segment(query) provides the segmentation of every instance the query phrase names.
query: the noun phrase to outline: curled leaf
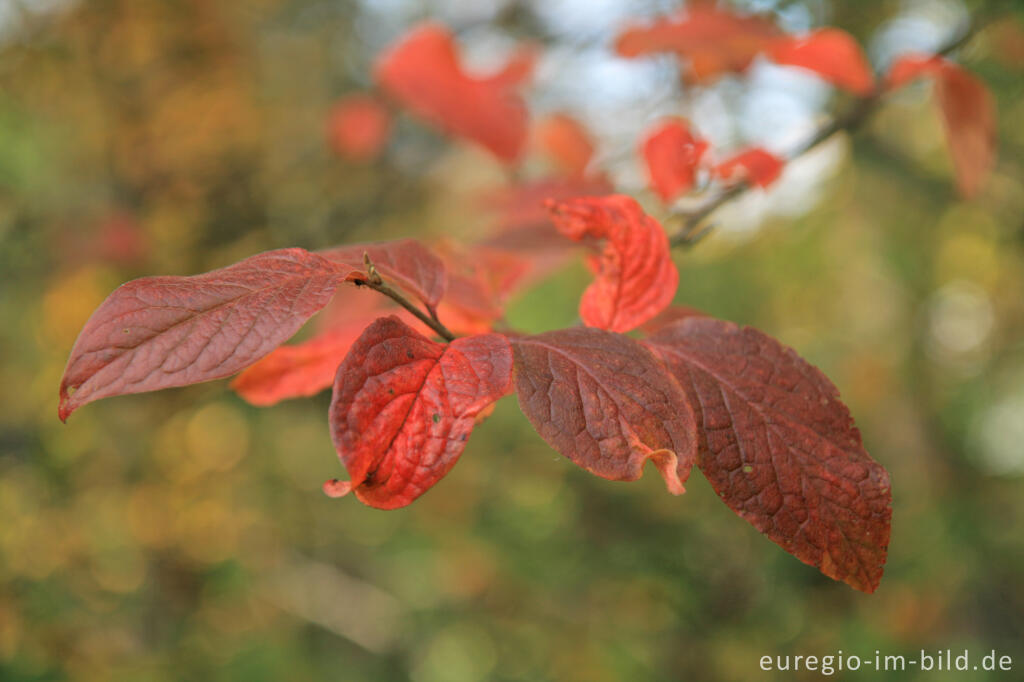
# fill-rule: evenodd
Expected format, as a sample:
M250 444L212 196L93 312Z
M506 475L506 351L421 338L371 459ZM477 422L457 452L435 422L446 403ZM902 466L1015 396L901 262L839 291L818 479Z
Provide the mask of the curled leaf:
M76 408L101 398L185 385L226 377L257 361L295 333L308 318L327 304L347 271L324 258L297 247L258 254L230 266L191 277L148 277L126 283L113 292L90 317L74 345L60 385L60 419L65 420Z
M658 359L639 343L623 335L592 328L574 328L514 339L515 381L521 409L546 442L577 465L607 480L637 480L647 459L655 464L672 494L681 494L696 456L697 441L694 414L682 390Z
M805 36L784 38L776 42L769 51L770 58L778 64L795 66L810 70L828 82L851 93L862 96L870 94L874 89L874 77L871 67L858 42L848 32L835 28L823 28Z
M515 57L505 69L491 77L472 76L465 72L450 32L444 27L433 23L425 23L411 30L393 47L378 59L375 72L377 81L384 90L417 116L446 132L481 145L502 161L513 162L520 156L527 136L527 109L516 88L528 77L532 67L532 58Z
M685 121L679 120L665 121L650 131L642 144L642 150L651 186L664 202L668 202L686 193L693 187L701 158L708 147L707 142L693 135Z
M890 535L891 495L887 471L867 454L847 408L840 402L837 389L823 374L792 351L756 329L706 317L688 317L657 332L645 343L662 357L689 397L700 427L700 450L697 463L716 491L728 506L796 558L818 568L826 575L862 591L873 592L881 580Z
M604 239L605 244L599 256L592 260L597 273L595 280L584 293L580 305L580 317L586 325L621 332L629 331L655 316L671 302L678 285L678 273L670 256L668 239L662 227L651 217L646 215L635 200L625 195L613 195L605 197L589 197L549 205L556 226L565 236L578 241L585 238Z
M714 173L726 180L734 180L740 177L759 187L766 188L773 184L781 176L785 163L782 159L759 147L743 151L715 166Z
M373 507L391 509L407 505L440 480L456 464L479 414L511 390L512 353L507 339L497 333L459 338L447 345L433 342L393 316L378 319L363 332L337 370L329 416L332 439L351 479L346 482L329 482L324 490L335 497L352 489L360 500Z

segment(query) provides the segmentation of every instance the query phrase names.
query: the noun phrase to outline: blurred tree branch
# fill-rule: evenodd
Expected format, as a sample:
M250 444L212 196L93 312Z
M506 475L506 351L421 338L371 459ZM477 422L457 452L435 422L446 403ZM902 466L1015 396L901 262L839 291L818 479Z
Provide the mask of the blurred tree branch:
M716 223L704 223L707 219L722 206L743 195L753 186L749 182L741 180L710 195L705 201L695 208L673 210L674 217L682 221L681 228L669 237L671 246L688 248L694 245L714 229ZM887 92L879 74L879 83L871 94L856 100L845 113L831 117L809 137L784 156L787 162L795 160L841 132L852 132L861 127L878 107ZM965 27L936 50L934 54L945 56L964 46L982 29L998 17L994 12L973 17Z

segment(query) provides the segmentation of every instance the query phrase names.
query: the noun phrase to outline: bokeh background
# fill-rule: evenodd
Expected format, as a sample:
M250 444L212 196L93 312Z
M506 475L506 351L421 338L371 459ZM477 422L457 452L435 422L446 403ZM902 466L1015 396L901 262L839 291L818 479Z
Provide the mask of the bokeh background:
M90 312L118 283L147 274L195 274L267 249L403 237L477 239L495 223L479 194L507 180L493 159L404 117L380 158L359 164L339 157L327 143L326 120L337 97L369 88L373 56L418 20L432 16L455 29L472 65L494 66L521 40L544 46L528 101L534 114L566 110L592 128L603 168L660 216L633 152L640 133L662 114L683 114L721 149L757 143L784 150L844 100L811 76L758 62L747 76L682 91L672 59L622 60L608 49L616 30L629 19L669 11L675 3L614 0L145 0L5 0L0 3L0 680L420 680L772 680L756 666L764 654L905 653L942 648L1011 654L1015 670L990 679L1018 679L1024 669L1024 118L1024 42L1019 5L947 0L751 0L736 5L769 12L790 31L831 23L856 34L879 69L903 51L934 49L975 12L998 17L956 56L991 87L999 112L999 165L976 201L957 197L939 119L924 83L890 98L862 133L835 139L789 167L776 190L755 192L718 214L716 234L677 257L682 279L676 301L766 330L820 366L839 385L873 455L891 471L894 496L891 556L879 591L870 597L833 582L786 554L729 511L696 471L683 498L671 497L654 474L629 485L594 478L547 448L508 398L474 435L458 466L434 489L406 510L383 512L321 494L322 481L343 474L327 435L327 394L263 409L251 408L221 382L96 402L61 424L56 415L58 382L71 345ZM530 332L570 325L588 272L577 263L515 301L509 320ZM888 679L931 679L908 671Z

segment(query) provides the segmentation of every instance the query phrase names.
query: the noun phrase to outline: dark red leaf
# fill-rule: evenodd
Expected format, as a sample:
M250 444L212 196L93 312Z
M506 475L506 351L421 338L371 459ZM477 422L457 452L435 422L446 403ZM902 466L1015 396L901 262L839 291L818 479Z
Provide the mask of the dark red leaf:
M367 254L383 278L413 294L429 306L436 306L444 295L446 287L446 274L443 262L431 250L415 239L402 239L393 241L347 245L319 251L320 255L334 262L346 265L351 271L347 279L367 279L365 257Z
M865 452L860 435L832 382L793 351L755 329L705 317L689 317L657 332L646 343L662 357L685 390L696 413L701 435L698 465L727 505L788 552L831 577L867 592L875 591L882 576L890 534L891 498L888 473Z
M319 256L296 247L263 253L221 269L190 277L149 277L126 283L112 293L88 320L74 346L61 383L59 415L63 421L77 408L101 398L185 385L229 376L258 360L295 333L309 317L326 305L347 271Z
M511 389L512 355L508 340L497 333L460 338L448 344L435 343L394 317L380 318L364 331L338 369L330 411L331 437L351 479L346 482L330 481L324 490L334 497L354 490L358 499L371 506L387 510L405 506L425 492L449 471L460 455L479 414Z
M675 53L684 63L684 80L693 83L706 83L714 80L724 73L745 71L756 56L772 45L782 34L772 21L764 17L741 15L717 6L712 2L690 3L676 17L663 17L646 26L630 27L620 34L616 42L616 50L621 56L634 57L657 53Z
M537 123L534 130L534 136L540 149L551 158L565 175L572 177L583 177L594 154L594 145L590 135L580 122L565 114L557 113L549 116Z
M708 147L707 142L693 135L685 121L679 120L671 120L662 123L650 131L642 144L642 152L646 165L650 184L663 201L668 202L689 191L694 185L697 169L701 158Z
M834 28L824 28L801 37L790 37L777 41L769 51L770 58L778 64L801 67L815 72L825 80L840 88L861 96L870 94L874 89L874 76L870 65L857 41L845 31Z
M604 239L606 243L599 257L592 261L598 276L584 293L580 305L580 317L589 326L621 332L629 331L655 316L671 302L678 285L678 273L670 256L668 239L662 227L651 217L646 215L635 200L625 195L613 195L605 197L592 197L550 204L556 227L569 238L579 241L585 238Z
M356 161L366 161L376 157L387 140L390 133L391 117L386 107L376 98L367 94L353 94L340 99L331 110L328 120L328 136L332 149L342 157Z
M995 165L996 153L996 108L991 94L983 83L959 65L942 58L910 55L900 58L892 65L888 77L889 87L898 87L920 76L932 76L935 81L935 91L960 191L966 198L975 196Z
M645 462L650 459L662 474L669 492L681 494L696 456L697 439L694 414L681 388L667 372L663 364L638 342L619 334L591 328L571 328L512 340L515 357L515 381L521 409L541 436L556 450L589 472L609 480L638 480Z
M532 58L516 57L504 70L489 78L474 77L466 73L460 61L452 36L446 28L429 22L414 28L376 62L376 79L382 88L412 112L444 131L477 143L505 162L514 162L521 154L527 135L527 109L516 89L531 71Z
M771 185L781 176L785 163L782 159L761 148L752 148L739 153L716 166L714 170L717 175L726 180L734 180L738 177L743 178L755 185L765 188Z

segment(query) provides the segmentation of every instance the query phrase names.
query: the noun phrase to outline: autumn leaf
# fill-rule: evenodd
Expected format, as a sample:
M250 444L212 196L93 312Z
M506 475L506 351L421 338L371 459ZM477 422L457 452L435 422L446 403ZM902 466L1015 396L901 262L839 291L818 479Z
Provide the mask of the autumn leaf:
M580 306L580 316L585 325L621 332L629 331L655 316L671 302L678 284L678 273L670 256L668 239L662 227L651 217L646 215L635 200L625 195L613 195L605 197L582 198L549 205L556 227L566 236L577 241L587 238L606 240L600 255L591 260L597 274L595 280L583 294Z
M589 133L580 122L567 114L555 113L543 119L535 125L533 134L537 145L557 166L564 175L571 177L583 177L594 154L594 145Z
M760 147L745 150L716 165L714 169L715 174L726 180L734 180L742 178L759 187L766 188L773 184L781 175L785 165L782 159Z
M398 43L378 58L375 70L376 79L383 90L413 113L443 131L479 144L504 162L515 162L521 154L527 135L527 109L517 89L530 73L533 58L516 56L505 69L489 78L469 75L462 65L450 32L443 26L427 22L416 27L400 39Z
M671 493L680 495L696 457L697 437L693 411L682 389L653 354L636 341L623 335L592 328L572 328L514 339L515 383L521 409L541 436L557 451L588 471L606 479L628 481L639 479L646 460L654 462Z
M641 148L651 186L664 202L668 202L688 192L694 185L697 169L701 159L708 146L707 142L693 135L686 122L678 119L663 122L650 131L644 140Z
M507 339L497 333L459 338L449 344L435 343L393 316L378 319L363 332L337 370L329 414L332 439L349 475L349 481L329 481L324 490L334 497L352 491L365 504L385 510L406 506L441 479L458 460L479 414L511 390L512 352Z
M709 83L725 73L742 73L747 69L755 57L771 46L782 34L771 20L760 16L738 14L713 3L690 3L676 16L662 17L647 25L630 27L620 33L615 44L616 53L625 57L637 57L657 53L674 53L683 63L683 79L689 83Z
M896 60L889 71L888 83L891 88L899 87L912 80L922 76L933 77L935 84L935 93L957 179L957 185L962 195L969 198L976 196L985 180L994 168L996 156L996 108L991 94L982 82L960 66L941 57L909 55Z
M832 578L846 582L858 590L873 592L881 579L890 535L891 497L888 473L866 453L858 432L834 385L819 371L790 350L758 330L706 317L689 317L659 331L649 338L647 345L660 355L682 386L694 408L701 433L698 465L726 504L788 552Z
M365 280L369 277L366 272L365 257L369 257L376 269L385 280L411 293L429 306L436 306L445 293L447 279L444 265L438 256L416 239L401 239L392 241L346 245L319 251L320 255L329 260L347 266L350 270L347 279L352 280Z
M61 382L59 416L64 421L76 408L101 398L186 385L229 376L258 360L295 333L309 317L325 306L348 270L298 247L257 254L231 266L189 277L148 277L126 283L113 292L91 316L76 341Z
M360 93L342 97L332 108L328 118L328 139L333 150L342 157L356 161L368 161L377 156L389 137L391 125L391 117L386 107L376 98L370 95Z
M800 37L788 37L774 43L767 55L778 64L795 66L810 70L831 84L859 96L865 96L874 92L874 77L872 69L858 42L848 32L835 28L824 28Z

